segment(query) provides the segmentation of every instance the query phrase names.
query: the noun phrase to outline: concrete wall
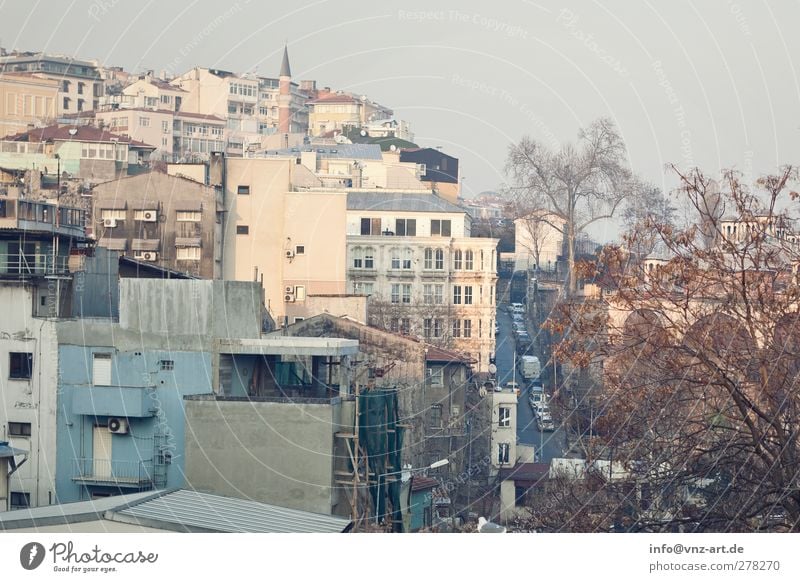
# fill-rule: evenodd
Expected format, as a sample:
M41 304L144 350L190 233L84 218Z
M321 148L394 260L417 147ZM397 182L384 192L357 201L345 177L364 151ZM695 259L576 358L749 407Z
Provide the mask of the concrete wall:
M330 514L339 500L334 488L335 444L334 433L345 428L341 424L339 405L265 402L236 402L213 400L186 400L186 485L198 490L254 500L302 510Z
M10 479L10 491L30 493L31 506L46 505L53 501L55 489L54 479L56 462L56 393L58 361L55 327L55 320L38 319L32 316L34 288L17 284L0 283L0 304L3 314L0 320L0 440L6 440L15 448L30 451L28 460ZM30 379L18 380L9 378L10 352L32 353L33 357L32 375ZM12 436L8 434L8 422L31 423L31 436Z
M0 79L0 138L12 134L28 131L28 124L33 124L41 126L55 117L59 85L56 81L24 75L17 75L4 73Z

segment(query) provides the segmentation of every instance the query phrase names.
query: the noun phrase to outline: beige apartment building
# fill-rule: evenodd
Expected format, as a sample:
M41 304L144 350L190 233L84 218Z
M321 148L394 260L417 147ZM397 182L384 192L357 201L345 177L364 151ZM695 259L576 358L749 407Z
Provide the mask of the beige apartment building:
M496 306L497 250L498 239L470 237L470 217L463 209L428 191L379 191L353 190L348 193L347 210L347 276L348 292L370 295L369 316L371 324L391 331L420 337L428 342L466 354L474 361L478 371L488 371L490 355L495 351L494 323Z
M393 114L392 110L370 100L365 96L358 97L344 92L332 92L323 90L317 97L307 103L309 110L309 133L313 136L323 135L335 131L340 131L346 127L361 127L378 120L390 119Z
M0 73L0 137L29 131L31 125L38 127L45 125L55 118L59 86L58 82L37 75L26 74Z
M556 272L559 257L563 256L565 221L557 216L545 211L536 211L527 216L515 219L515 271L541 271Z
M266 304L271 317L281 326L286 320L290 323L327 310L335 315L347 315L363 319L365 297L358 301L346 296L346 220L347 194L341 190L313 189L318 180L307 168L291 159L249 159L227 158L225 184L225 214L223 256L225 279L262 281L265 290Z

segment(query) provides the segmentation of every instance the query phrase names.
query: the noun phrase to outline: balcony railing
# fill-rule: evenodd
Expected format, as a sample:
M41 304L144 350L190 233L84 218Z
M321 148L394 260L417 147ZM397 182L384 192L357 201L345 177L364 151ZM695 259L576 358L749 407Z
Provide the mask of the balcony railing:
M63 274L69 273L69 267L68 265L69 257L65 256L54 256L51 254L0 254L0 276L39 276Z
M74 459L73 475L72 480L85 483L102 484L110 484L122 487L131 487L140 488L153 486L153 461L141 461L113 460L86 458Z

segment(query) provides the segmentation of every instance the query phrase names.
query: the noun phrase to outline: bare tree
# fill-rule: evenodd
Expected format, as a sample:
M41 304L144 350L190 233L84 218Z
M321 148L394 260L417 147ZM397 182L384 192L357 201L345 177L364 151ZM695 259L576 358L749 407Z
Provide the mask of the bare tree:
M800 530L800 309L800 284L795 270L800 262L799 240L787 216L776 209L797 196L787 190L796 173L791 167L761 179L755 194L731 171L718 184L697 171L682 173L673 167L681 183L680 191L695 209L700 223L683 230L658 224L659 235L671 258L653 271L635 267L619 270L609 269L613 289L597 300L570 303L553 326L569 332L559 350L577 366L602 365L603 379L595 432L587 457L612 460L624 468L624 478L597 482L584 493L588 504L600 491L607 504L584 528L607 531L610 523L623 523L629 531L717 531ZM607 247L599 261L601 265L625 264L622 249ZM725 210L738 218L735 222L721 220Z
M637 184L627 166L625 145L612 121L603 117L579 132L577 144L565 144L559 151L553 151L528 136L510 147L506 170L511 179L509 190L520 208L528 208L530 212L537 210L546 210L563 220L563 224L550 224L565 236L567 249L569 289L572 294L578 289L575 269L576 241L578 234L599 220L612 217L623 200L636 190Z

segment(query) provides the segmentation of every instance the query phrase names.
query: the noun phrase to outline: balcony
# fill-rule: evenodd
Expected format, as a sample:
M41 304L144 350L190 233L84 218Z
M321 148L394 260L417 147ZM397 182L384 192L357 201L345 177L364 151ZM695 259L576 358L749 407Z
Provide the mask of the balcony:
M72 408L74 414L94 416L115 416L131 418L144 418L154 416L155 412L154 398L155 392L153 388L145 387L99 386L88 387L76 389L73 393Z
M0 277L4 278L11 277L31 277L36 276L40 277L52 275L64 275L69 274L69 267L68 265L69 257L65 256L54 256L51 254L0 254Z
M73 459L73 481L85 484L102 485L111 485L119 487L127 487L137 489L149 489L154 487L153 468L153 461L131 460L115 460L84 458Z
M377 277L378 273L377 269L371 269L350 267L348 269L348 276L352 279L356 280L365 279L373 279Z

